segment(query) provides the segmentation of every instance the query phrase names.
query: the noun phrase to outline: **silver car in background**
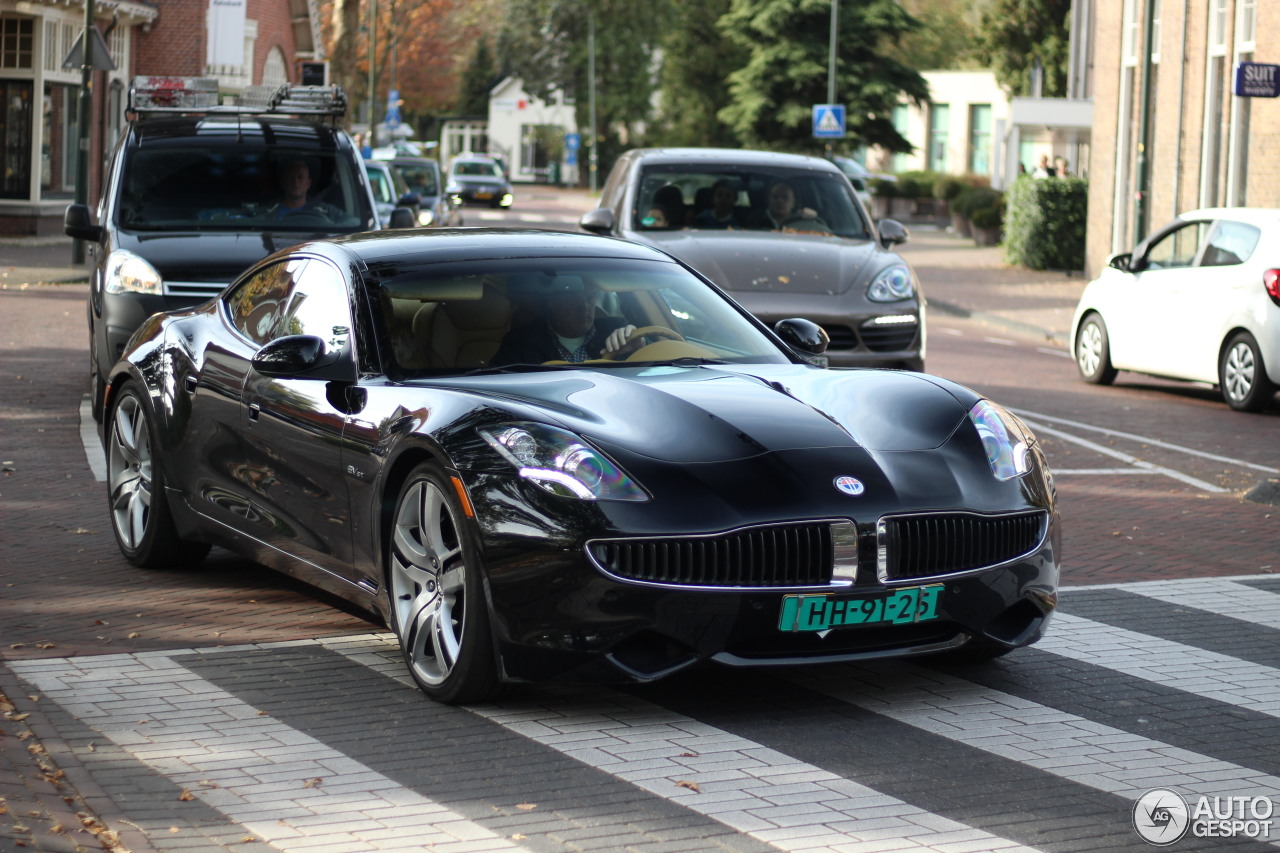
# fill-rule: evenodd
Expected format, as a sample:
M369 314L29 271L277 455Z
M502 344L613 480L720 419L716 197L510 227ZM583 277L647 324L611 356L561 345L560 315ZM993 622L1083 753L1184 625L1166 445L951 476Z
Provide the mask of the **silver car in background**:
M831 340L822 361L832 366L892 367L923 371L925 356L924 301L915 272L892 248L908 239L905 227L892 219L873 224L846 176L832 162L815 157L750 150L678 148L630 150L617 161L604 186L600 207L582 216L580 226L588 232L625 238L664 250L701 272L764 322L773 325L788 317L804 317L819 324ZM780 183L789 188L795 204L790 214L774 216L769 201Z

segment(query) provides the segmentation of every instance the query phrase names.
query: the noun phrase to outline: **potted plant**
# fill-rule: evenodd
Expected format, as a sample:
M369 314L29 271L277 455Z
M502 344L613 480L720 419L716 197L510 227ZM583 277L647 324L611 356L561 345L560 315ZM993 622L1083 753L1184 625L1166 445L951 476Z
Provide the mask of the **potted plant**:
M960 214L956 201L970 186L956 176L945 175L936 180L933 186L934 197L944 202L951 221L951 230L959 236L970 236L969 221L966 217Z
M990 191L991 195L987 196L984 203L971 209L969 216L972 236L977 246L988 246L997 245L1000 241L1003 222L1004 202L1003 195L995 191Z

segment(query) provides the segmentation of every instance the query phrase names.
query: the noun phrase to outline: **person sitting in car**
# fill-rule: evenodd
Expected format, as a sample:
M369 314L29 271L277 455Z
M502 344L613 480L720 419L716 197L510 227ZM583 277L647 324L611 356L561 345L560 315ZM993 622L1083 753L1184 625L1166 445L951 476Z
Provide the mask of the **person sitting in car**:
M737 190L727 179L716 180L712 187L712 206L699 212L694 219L694 225L699 228L708 229L734 229L743 227L736 213Z
M622 318L610 316L597 316L598 287L584 282L580 287L565 288L546 296L545 309L540 317L507 333L492 360L493 365L524 364L540 364L550 361L578 363L597 358L620 358L638 349L642 341L627 342L637 328Z
M797 207L797 195L793 187L784 180L777 180L770 186L766 199L766 207L762 210L756 211L751 221L750 227L764 230L831 231L814 209L806 207Z
M282 219L292 214L316 215L329 219L341 217L341 212L331 204L312 198L309 194L312 184L312 177L310 167L306 159L298 157L286 160L280 166L277 175L281 193L280 201L267 210L271 219Z

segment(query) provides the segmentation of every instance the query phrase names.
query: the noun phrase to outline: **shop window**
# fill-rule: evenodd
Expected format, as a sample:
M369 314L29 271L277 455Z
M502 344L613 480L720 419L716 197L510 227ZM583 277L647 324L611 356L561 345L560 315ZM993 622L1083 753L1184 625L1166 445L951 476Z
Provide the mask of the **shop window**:
M0 166L0 198L11 199L29 199L30 195L33 119L32 109L33 85L30 81L0 81L0 157L4 158Z
M34 50L34 18L0 17L0 69L32 69Z

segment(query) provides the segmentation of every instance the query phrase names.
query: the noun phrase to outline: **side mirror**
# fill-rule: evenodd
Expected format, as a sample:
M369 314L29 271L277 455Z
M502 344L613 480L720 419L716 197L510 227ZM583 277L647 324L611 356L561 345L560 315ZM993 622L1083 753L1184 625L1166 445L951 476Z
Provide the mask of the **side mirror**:
M265 376L276 378L305 378L348 381L355 381L353 365L344 364L342 349L330 350L322 339L313 335L293 335L276 339L263 346L252 358L251 365L256 371Z
M580 220L580 227L584 230L595 234L606 235L613 231L615 224L613 211L608 208L598 208L584 214Z
M415 192L410 192L403 195L397 203L400 206L414 207L420 205L421 201L421 197L419 193Z
M1106 266L1125 272L1131 271L1132 259L1132 253L1126 252L1111 255L1107 260Z
M887 249L907 242L910 234L903 224L896 220L886 218L878 221L877 226L880 244Z
M824 353L829 345L829 336L822 327L811 321L801 318L791 318L778 321L774 327L775 333L790 347L806 354L817 355Z
M67 207L64 216L64 232L71 237L92 242L101 242L103 235L103 226L93 224L88 206L83 204L72 204Z
M409 207L402 206L394 208L391 214L388 227L392 229L411 228L417 226L417 220L413 210Z

